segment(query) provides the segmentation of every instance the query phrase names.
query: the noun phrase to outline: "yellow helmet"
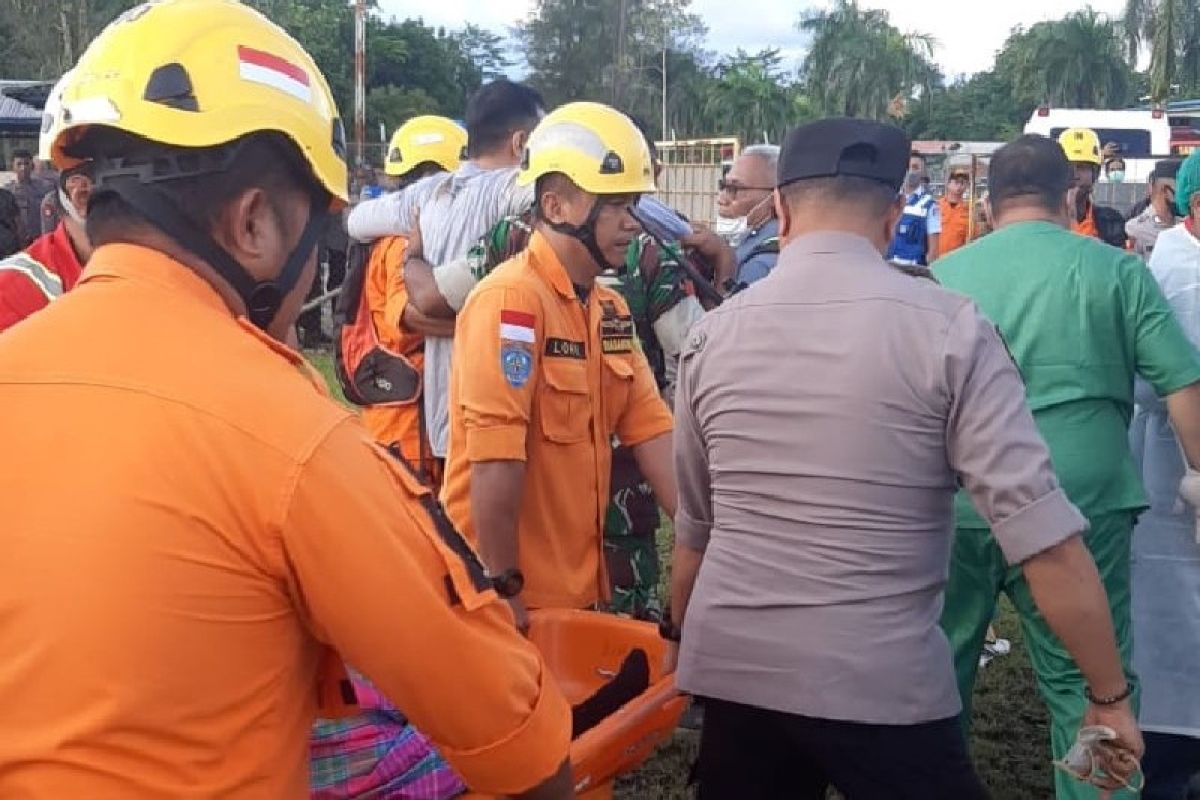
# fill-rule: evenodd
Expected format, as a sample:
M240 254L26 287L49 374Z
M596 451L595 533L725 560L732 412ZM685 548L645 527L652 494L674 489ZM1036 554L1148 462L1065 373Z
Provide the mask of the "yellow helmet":
M518 184L527 185L547 174L562 173L584 191L598 195L656 192L654 169L648 145L639 129L627 116L608 106L591 102L574 102L562 106L548 114L532 132L526 147Z
M432 162L448 172L453 171L459 166L467 140L466 131L447 117L431 115L421 115L408 120L396 130L391 139L385 165L385 173L390 176L403 176L422 163Z
M143 4L121 15L92 42L73 69L56 86L44 117L40 150L60 169L68 168L89 156L77 148L85 132L93 126L111 127L164 145L195 148L219 146L255 132L275 131L289 138L307 161L317 182L335 198L335 208L348 200L344 129L326 80L309 54L291 36L259 13L235 0L165 0Z
M1102 165L1101 149L1099 137L1093 130L1085 128L1071 128L1064 131L1058 138L1058 142L1063 149L1069 161L1073 163L1090 163L1098 166Z

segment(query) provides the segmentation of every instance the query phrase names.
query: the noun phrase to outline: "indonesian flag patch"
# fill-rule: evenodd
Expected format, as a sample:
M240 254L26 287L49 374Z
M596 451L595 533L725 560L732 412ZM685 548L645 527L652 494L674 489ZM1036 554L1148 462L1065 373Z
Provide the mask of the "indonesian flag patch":
M240 77L244 80L269 86L284 92L306 103L312 103L311 78L305 69L281 57L239 44L238 51Z
M500 339L500 365L506 382L514 388L521 388L526 385L532 373L533 365L533 345L536 340L534 314L506 309L501 311L499 335Z
M500 318L500 329L499 333L502 340L510 340L532 344L536 341L535 330L535 316L530 313L511 310L502 310Z

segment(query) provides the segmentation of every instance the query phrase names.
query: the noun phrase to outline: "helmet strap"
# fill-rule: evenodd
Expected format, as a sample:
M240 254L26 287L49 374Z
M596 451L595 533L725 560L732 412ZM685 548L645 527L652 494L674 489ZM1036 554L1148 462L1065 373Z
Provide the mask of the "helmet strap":
M586 219L581 225L573 225L569 223L555 223L547 221L547 225L556 232L577 239L585 248L602 271L617 269L619 273L624 271L624 264L615 266L607 262L598 244L595 234L595 225L602 210L601 200L597 197L594 201Z
M287 258L279 275L274 279L262 281L256 279L205 231L183 214L167 194L155 186L142 184L132 178L106 181L102 190L116 193L150 224L165 234L186 250L202 259L231 287L245 305L248 317L254 325L265 331L277 315L284 299L297 283L328 219L328 204L315 192L312 198L308 218L297 244Z

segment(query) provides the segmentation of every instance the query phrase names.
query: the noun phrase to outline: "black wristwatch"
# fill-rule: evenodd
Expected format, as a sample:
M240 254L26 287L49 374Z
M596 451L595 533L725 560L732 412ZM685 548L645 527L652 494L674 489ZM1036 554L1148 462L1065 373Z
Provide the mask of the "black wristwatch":
M511 568L495 576L491 576L492 587L503 599L511 599L517 597L522 591L524 587L524 577L522 571L516 568Z
M658 629L660 637L667 641L678 643L681 641L682 631L680 627L674 624L668 608L658 623Z

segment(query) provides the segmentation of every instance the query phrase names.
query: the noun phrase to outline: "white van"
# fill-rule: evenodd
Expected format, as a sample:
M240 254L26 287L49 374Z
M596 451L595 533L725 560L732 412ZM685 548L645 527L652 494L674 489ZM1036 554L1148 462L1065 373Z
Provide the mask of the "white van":
M1171 157L1171 131L1167 115L1161 110L1138 109L1134 110L1064 109L1041 106L1034 111L1024 129L1025 133L1039 134L1055 139L1068 128L1089 128L1097 134L1102 146L1114 142L1118 147L1120 156L1126 163L1126 182L1146 183L1157 160Z

